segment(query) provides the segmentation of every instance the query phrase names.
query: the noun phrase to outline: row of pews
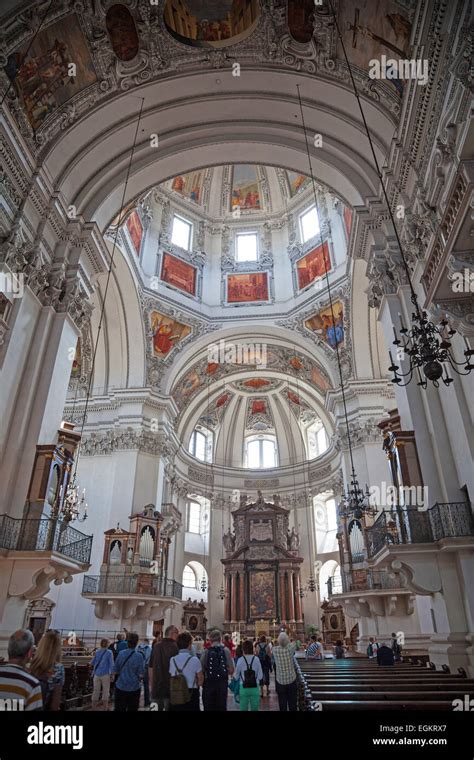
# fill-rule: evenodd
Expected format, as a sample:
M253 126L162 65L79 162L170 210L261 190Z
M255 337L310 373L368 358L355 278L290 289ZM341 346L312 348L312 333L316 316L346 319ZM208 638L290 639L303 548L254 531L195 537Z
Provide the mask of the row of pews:
M391 667L378 666L375 660L354 659L311 661L296 659L299 682L299 709L305 711L368 710L445 710L454 711L453 700L466 701L466 694L469 699L474 699L474 679L467 678L464 671L457 674L435 671L424 663L414 664L410 662L397 663Z

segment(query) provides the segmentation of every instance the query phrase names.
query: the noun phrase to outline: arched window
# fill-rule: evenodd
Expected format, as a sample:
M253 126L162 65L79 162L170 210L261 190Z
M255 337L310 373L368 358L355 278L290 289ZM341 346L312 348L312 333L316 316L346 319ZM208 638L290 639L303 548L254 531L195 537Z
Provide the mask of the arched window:
M184 587L188 588L197 589L197 577L195 572L193 568L187 563L183 571L182 583Z
M319 418L307 428L307 435L308 457L309 459L313 459L323 454L327 450L329 443L327 434L322 422Z
M272 468L278 466L278 459L276 438L272 436L253 436L246 439L245 456L245 467L252 469L261 469Z
M211 431L199 425L193 432L190 439L189 450L190 454L201 461L212 462L213 435Z

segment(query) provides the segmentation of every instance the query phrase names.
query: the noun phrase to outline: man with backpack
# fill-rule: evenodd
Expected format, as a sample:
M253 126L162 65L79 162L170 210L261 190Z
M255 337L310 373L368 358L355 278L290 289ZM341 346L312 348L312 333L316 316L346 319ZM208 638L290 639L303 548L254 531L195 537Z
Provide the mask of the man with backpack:
M184 632L177 636L176 643L179 651L177 655L171 657L169 666L170 684L170 711L199 711L199 688L203 682L203 675L200 660L192 652L192 637L190 633Z
M143 678L145 665L143 655L136 649L139 638L138 634L129 632L127 641L128 645L128 649L119 652L114 665L114 672L116 676L115 701L115 711L138 711L140 699L141 685Z
M394 657L395 662L400 662L402 658L401 656L402 648L400 644L396 633L391 633L391 647Z
M253 654L254 648L254 644L250 639L243 642L243 654L237 662L234 679L240 682L239 700L240 702L240 711L248 711L249 705L251 711L259 711L260 696L258 684L263 680L263 672L259 657Z
M152 649L149 642L149 638L144 638L142 643L137 646L137 650L141 653L144 659L145 668L144 673L143 683L144 691L144 706L149 708L150 704L149 672L149 666L151 655Z
M209 635L211 646L203 654L201 662L204 675L203 700L204 711L227 711L228 678L234 671L234 666L230 650L222 644L220 631L214 629Z

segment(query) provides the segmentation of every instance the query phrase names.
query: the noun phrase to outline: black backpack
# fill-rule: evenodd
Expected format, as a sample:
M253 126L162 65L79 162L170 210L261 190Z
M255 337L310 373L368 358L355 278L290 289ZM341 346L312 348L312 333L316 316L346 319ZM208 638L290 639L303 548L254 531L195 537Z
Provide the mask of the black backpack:
M244 671L243 678L243 688L257 688L257 683L256 674L252 667L253 661L255 658L253 655L251 660L250 666L245 656L243 657L248 668Z
M228 673L226 657L224 647L220 646L219 647L211 646L207 651L206 676L206 680L214 682L223 680L228 678Z

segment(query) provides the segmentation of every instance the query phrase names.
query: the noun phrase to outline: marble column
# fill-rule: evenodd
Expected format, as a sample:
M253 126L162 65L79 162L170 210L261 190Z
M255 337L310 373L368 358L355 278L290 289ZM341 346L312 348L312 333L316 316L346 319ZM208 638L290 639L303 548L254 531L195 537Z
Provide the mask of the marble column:
M236 572L231 572L231 621L234 622L237 620L237 576Z
M231 581L231 577L230 573L226 573L225 580L226 593L225 606L225 621L230 623L231 617L231 602L232 594Z
M243 572L239 572L239 602L240 600L239 620L244 621L246 618L245 609L246 611L245 596L245 577Z
M285 585L285 577L284 572L279 572L279 585L280 607L280 621L287 620L286 592Z
M301 602L300 593L300 580L299 573L295 571L294 576L294 580L295 604L295 616L296 622L302 622Z
M289 619L292 623L295 621L295 612L294 595L293 574L290 570L288 573L288 608Z

